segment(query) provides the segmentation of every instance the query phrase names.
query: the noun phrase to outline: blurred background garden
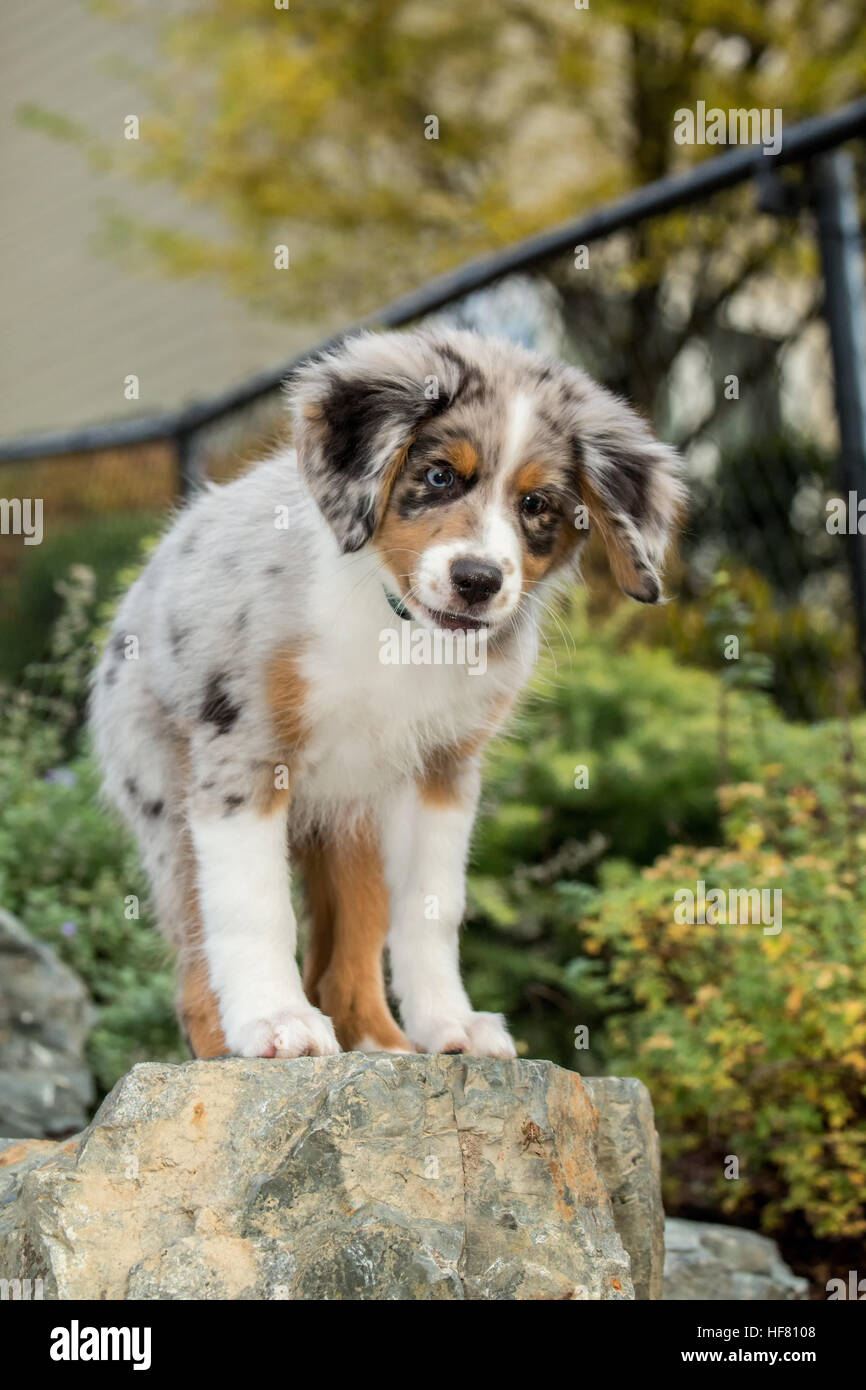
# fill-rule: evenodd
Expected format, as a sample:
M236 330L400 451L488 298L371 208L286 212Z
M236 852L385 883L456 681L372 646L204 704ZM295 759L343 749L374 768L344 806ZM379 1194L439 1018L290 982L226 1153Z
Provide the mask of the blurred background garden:
M186 1057L174 1023L172 966L148 916L144 876L121 826L102 809L83 723L89 672L113 604L179 501L176 439L14 457L14 439L176 412L273 368L438 275L720 153L674 142L674 112L697 104L782 109L786 128L859 97L866 77L866 16L858 0L696 0L664 6L619 0L587 9L535 0L274 4L253 0L10 2L4 13L4 334L1 496L44 499L43 542L0 535L0 903L82 975L99 1009L87 1052L101 1096L135 1060ZM840 494L840 443L809 167L797 165L770 195L754 179L534 263L438 308L438 318L505 335L576 362L636 403L685 455L691 500L663 607L650 611L619 598L600 552L590 552L585 589L565 601L548 628L541 667L513 725L488 756L483 817L476 838L463 954L475 1006L506 1011L521 1052L585 1072L641 1076L655 1104L668 1211L764 1229L815 1288L856 1264L866 1235L866 785L863 642L851 586L852 539L827 530L827 500ZM196 469L217 481L232 477L286 431L279 391L266 391L208 424L195 437ZM676 924L673 894L696 886L783 890L784 928ZM862 141L846 145L858 195L866 185ZM740 1156L739 1179L724 1176L729 1154ZM126 915L129 894L141 897L141 918Z

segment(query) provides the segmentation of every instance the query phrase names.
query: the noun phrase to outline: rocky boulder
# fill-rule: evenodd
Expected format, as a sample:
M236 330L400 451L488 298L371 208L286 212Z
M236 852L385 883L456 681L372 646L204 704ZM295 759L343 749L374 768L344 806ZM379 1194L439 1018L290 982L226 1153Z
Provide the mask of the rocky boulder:
M711 1223L669 1218L665 1224L664 1300L669 1301L696 1300L731 1301L795 1300L808 1298L808 1281L795 1275L784 1262L774 1241L750 1230Z
M660 1203L656 1143L648 1097L637 1080L591 1080L542 1061L345 1054L340 1057L138 1065L118 1084L84 1134L66 1144L0 1149L0 1277L43 1278L45 1298L405 1300L452 1299L628 1299L651 1296L661 1281Z
M630 1256L632 1281L637 1299L660 1299L662 1294L665 1248L665 1220L661 1197L661 1159L659 1138L655 1129L653 1108L646 1086L632 1078L585 1078L584 1085L597 1108L599 1117L598 1161L611 1198L614 1223Z
M0 1134L18 1137L46 1137L72 1134L85 1124L94 1100L93 1081L84 1059L84 1043L95 1016L85 986L75 973L65 966L51 948L34 940L14 917L0 909Z

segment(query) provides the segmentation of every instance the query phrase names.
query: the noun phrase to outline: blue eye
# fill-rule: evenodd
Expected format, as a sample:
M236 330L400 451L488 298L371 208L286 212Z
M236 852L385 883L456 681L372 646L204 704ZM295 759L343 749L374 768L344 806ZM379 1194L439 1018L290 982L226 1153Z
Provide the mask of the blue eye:
M426 480L431 487L438 489L444 489L450 487L454 483L455 477L453 470L449 467L439 465L435 465L427 470L426 476Z

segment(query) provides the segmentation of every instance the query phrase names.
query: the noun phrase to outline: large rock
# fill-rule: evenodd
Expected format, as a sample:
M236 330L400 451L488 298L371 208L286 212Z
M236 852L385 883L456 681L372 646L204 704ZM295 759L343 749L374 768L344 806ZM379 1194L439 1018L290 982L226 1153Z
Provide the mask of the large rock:
M613 1174L620 1210L647 1211L648 1232L628 1226L641 1278L649 1287L660 1275L652 1266L654 1153L641 1152L636 1133L648 1124L648 1150L655 1140L640 1083L597 1080L590 1083L547 1062L347 1054L334 1058L139 1065L118 1084L80 1140L47 1151L26 1148L0 1172L0 1276L43 1277L45 1298L246 1299L630 1299L633 1295L629 1256L618 1233L597 1151L598 1106L607 1153L616 1151L616 1125L623 1122L631 1176Z
M72 1134L86 1123L94 1098L93 1081L84 1059L84 1043L95 1016L85 986L74 972L65 966L50 947L34 940L14 917L0 909L0 1134L18 1137L42 1137Z
M808 1298L808 1281L794 1274L782 1259L774 1241L750 1230L716 1224L669 1218L665 1224L664 1301L696 1300L730 1301L779 1300L795 1300Z
M611 1198L614 1222L631 1260L631 1275L636 1299L658 1299L662 1298L665 1217L661 1197L660 1147L649 1092L637 1078L586 1078L584 1084L599 1112L599 1163Z

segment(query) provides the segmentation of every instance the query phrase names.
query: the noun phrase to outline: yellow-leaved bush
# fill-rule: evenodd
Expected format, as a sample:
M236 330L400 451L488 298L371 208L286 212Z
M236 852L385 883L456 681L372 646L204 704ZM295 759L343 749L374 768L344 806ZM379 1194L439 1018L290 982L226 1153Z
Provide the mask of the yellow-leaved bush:
M813 731L814 766L765 765L758 781L726 787L721 791L723 843L715 848L675 847L626 881L614 871L581 924L588 953L607 963L612 983L626 992L629 1004L606 1020L606 1069L641 1076L651 1091L663 1147L666 1196L668 1203L758 1216L766 1230L806 1222L817 1237L866 1235L866 887L861 870L866 856L866 785L853 753L850 729L829 725ZM724 921L752 914L731 908L730 890L768 890L764 921ZM718 921L702 921L713 890L723 890L714 903ZM694 894L694 921L685 920L691 904L684 891Z

